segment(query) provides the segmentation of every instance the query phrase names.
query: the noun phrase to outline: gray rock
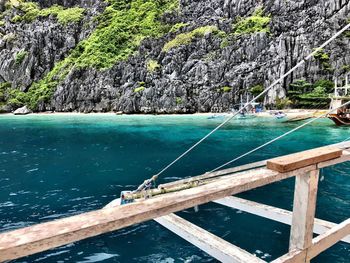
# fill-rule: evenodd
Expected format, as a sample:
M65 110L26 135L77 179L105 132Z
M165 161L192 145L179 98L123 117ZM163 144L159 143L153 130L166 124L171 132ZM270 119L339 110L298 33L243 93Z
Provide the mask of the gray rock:
M242 17L249 16L261 5L271 17L271 34L259 33L228 37L226 47L221 46L222 38L209 33L202 38L197 38L189 44L177 47L162 53L163 44L175 38L176 33L169 33L157 39L147 38L141 44L137 53L126 61L120 62L108 70L84 69L74 68L58 86L50 102L40 104L39 110L94 112L121 111L125 113L174 113L215 112L229 111L239 101L242 94L245 99L251 86L262 84L266 87L284 74L300 60L345 25L350 9L350 0L293 1L271 0L266 1L216 0L180 0L180 13L169 14L161 20L168 23L186 22L190 24L185 28L181 29L178 33L192 30L199 26L214 25L229 34L238 16ZM5 27L0 43L0 82L12 82L12 87L27 91L32 83L42 78L53 68L54 64L61 60L83 39L91 33L96 25L84 26L94 16L100 13L105 5L104 1L36 0L42 5L62 4L67 6L78 5L87 8L86 16L83 22L66 27L60 26L54 18L41 19L29 24L14 24L7 21ZM335 70L326 70L319 61L313 59L307 62L282 82L269 91L265 98L265 104L274 103L277 97L281 98L285 97L291 83L298 79L305 79L312 82L322 79L332 79L340 74L342 66L350 65L350 37L341 36L324 50L330 55L329 64ZM19 66L15 62L15 54L22 49L28 51L28 55ZM146 64L149 59L156 60L161 66L153 72L148 72ZM133 91L139 87L139 82L144 82L145 90L138 92ZM228 93L221 90L226 85L232 88Z
M32 112L27 106L23 106L23 107L17 109L12 113L15 115L26 115L32 113Z

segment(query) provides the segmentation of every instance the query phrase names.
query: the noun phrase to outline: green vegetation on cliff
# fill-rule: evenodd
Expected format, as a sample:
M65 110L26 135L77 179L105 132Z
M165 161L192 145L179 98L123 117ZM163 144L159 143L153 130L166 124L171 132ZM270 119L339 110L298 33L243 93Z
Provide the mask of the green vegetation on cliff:
M40 15L40 16L44 17L52 15L56 16L59 23L65 25L72 22L78 22L82 20L85 9L83 8L76 7L70 8L65 8L61 6L55 5L51 7L46 9L41 10Z
M137 93L138 93L144 90L146 88L142 86L139 87L134 89L134 92Z
M195 29L189 32L184 33L176 35L176 37L172 40L166 43L163 48L163 51L167 52L171 49L182 45L187 45L191 43L194 38L198 37L202 37L206 35L207 34L214 33L218 33L225 34L225 33L221 31L215 26L204 26Z
M8 90L11 86L11 83L7 82L3 82L5 83L0 83L0 104L2 104L6 102L6 94Z
M259 84L254 86L249 89L250 92L253 96L254 97L258 96L260 94L264 91L264 86L261 84ZM258 98L256 102L263 102L264 100L264 96L262 96Z
M19 51L16 55L15 59L15 63L18 65L22 63L25 58L28 54L28 52L23 50L21 51Z
M173 32L174 33L185 27L189 25L189 23L178 23L173 26L172 27L169 32Z
M155 60L151 59L147 61L147 71L149 72L153 72L157 71L160 67L160 64Z
M315 49L316 52L313 57L320 62L324 69L328 71L332 71L333 70L330 63L329 64L330 58L329 54L324 51L324 49L320 48L317 49Z
M172 8L177 0L135 0L131 2L129 7L126 3L129 1L116 1L108 0L112 4L107 7L104 13L98 17L99 24L98 28L93 32L89 38L85 40L74 50L73 54L76 58L75 65L79 67L93 67L99 69L104 69L112 67L117 62L126 59L135 52L143 39L149 37L159 37L169 31L169 26L163 24L160 20L161 15L170 8Z
M18 94L19 97L24 97L24 103L28 105L31 109L36 110L41 102L48 102L52 96L57 86L67 75L74 68L95 68L101 70L107 69L113 66L116 62L125 60L135 52L143 39L149 37L159 37L170 30L170 26L162 23L160 19L165 12L173 10L178 6L178 0L135 0L131 1L125 0L106 0L110 4L101 15L96 18L98 22L98 26L87 39L82 41L74 48L69 56L62 61L56 64L52 70L41 80L33 84L29 89L27 93ZM44 14L56 13L60 10L56 5L47 9ZM150 67L156 67L153 63Z
M280 110L285 109L290 107L290 104L291 106L293 102L287 97L288 98L281 98L277 97L276 100L275 104L276 108Z
M71 8L64 8L63 6L55 5L48 8L41 9L37 3L33 2L29 2L22 0L12 0L7 3L7 9L12 8L16 9L21 13L18 15L16 15L10 20L15 23L24 21L25 22L33 22L36 18L41 17L46 17L52 15L57 17L58 22L64 25L73 22L79 22L83 18L83 14L85 10L84 8L75 7Z
M264 16L263 13L263 8L259 8L255 10L255 11L251 16L244 18L238 18L236 23L233 26L234 34L238 35L247 34L251 34L259 32L269 33L270 32L270 28L269 26L271 18L270 16Z
M304 80L297 80L290 84L290 90L288 91L288 95L292 102L294 107L305 108L328 108L330 101L329 94L333 92L334 88L334 84L331 80L320 79L314 83L310 83Z

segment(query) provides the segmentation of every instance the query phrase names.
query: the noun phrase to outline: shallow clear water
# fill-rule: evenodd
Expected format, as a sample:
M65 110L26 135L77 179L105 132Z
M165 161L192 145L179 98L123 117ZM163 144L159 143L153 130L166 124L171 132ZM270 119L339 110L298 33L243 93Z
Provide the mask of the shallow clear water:
M220 120L208 120L206 116L118 116L112 115L58 115L0 116L0 232L100 208L118 196L121 190L132 189L172 160L217 125ZM212 258L155 223L148 222L119 231L82 241L15 261L17 262L216 262ZM289 232L288 226L219 205L209 204L200 207L199 213L189 210L179 213L183 217L232 243L237 245L269 261L287 252ZM282 124L269 119L256 118L252 120L234 120L196 149L187 157L164 174L160 182L166 182L188 176L200 174L221 164L297 126L298 124ZM336 127L328 120L321 120L233 164L238 165L341 141L350 137L350 129L345 127ZM350 164L346 163L322 170L322 179L320 183L316 215L320 218L336 222L340 222L350 217ZM245 198L291 210L294 178L241 194ZM350 262L350 244L339 243L315 259L314 262Z

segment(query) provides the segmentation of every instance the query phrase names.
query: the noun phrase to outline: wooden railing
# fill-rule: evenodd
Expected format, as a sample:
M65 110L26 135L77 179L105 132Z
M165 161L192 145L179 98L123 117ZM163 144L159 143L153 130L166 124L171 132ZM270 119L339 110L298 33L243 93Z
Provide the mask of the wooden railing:
M133 203L120 206L114 202L102 209L28 227L0 234L0 261L12 260L94 236L120 229L138 223L153 219L175 233L222 262L265 262L255 256L240 248L171 213L213 201L219 204L235 208L287 224L291 225L289 253L272 262L307 262L340 240L350 243L350 219L338 224L314 218L319 174L319 169L350 160L350 143L343 143L327 147L319 148L257 163L251 166L246 165L239 168L232 168L216 172L221 177L216 177L212 174L206 174L195 178L211 178L205 183L192 188L160 195ZM293 210L292 212L231 196L239 193L296 176ZM177 183L186 183L192 179L185 179ZM312 239L314 232L320 235Z

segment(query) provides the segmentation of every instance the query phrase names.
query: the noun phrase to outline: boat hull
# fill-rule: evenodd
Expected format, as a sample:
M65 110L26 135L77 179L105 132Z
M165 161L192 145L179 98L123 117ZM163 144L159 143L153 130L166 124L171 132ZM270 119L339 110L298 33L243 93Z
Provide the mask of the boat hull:
M348 118L340 117L339 115L335 114L329 114L327 117L333 121L337 126L350 126L350 119Z

